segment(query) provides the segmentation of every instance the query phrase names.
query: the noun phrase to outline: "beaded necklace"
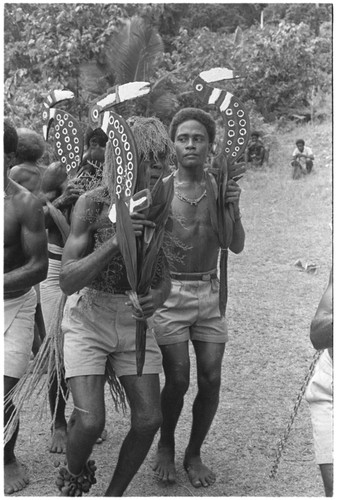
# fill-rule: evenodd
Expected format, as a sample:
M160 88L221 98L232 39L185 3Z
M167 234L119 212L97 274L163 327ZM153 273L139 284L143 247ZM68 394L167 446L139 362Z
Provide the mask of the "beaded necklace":
M176 189L175 191L175 195L176 195L178 199L191 205L192 206L197 206L200 201L205 197L206 197L206 188L204 191L198 198L192 199L186 197L179 192L180 191Z
M191 205L192 206L197 206L202 199L207 196L206 188L204 191L198 198L192 199L185 197L175 186L175 195L176 195L178 199ZM176 177L176 175L177 171L174 172L174 177Z

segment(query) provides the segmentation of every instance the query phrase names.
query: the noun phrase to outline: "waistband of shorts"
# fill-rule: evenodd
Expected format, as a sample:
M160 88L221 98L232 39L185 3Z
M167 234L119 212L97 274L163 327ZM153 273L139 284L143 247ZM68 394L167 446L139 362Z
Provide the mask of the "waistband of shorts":
M182 273L170 272L170 275L172 279L183 281L210 281L217 278L217 273L216 269L211 270L205 273Z
M118 296L122 297L127 298L127 292L132 290L128 289L122 289L118 290L106 291L90 287L85 287L76 293L79 293L85 295L89 295L97 297L101 297L102 299L106 298L108 299L114 296Z
M62 259L62 254L58 254L54 253L49 250L48 251L48 257L49 259L61 261Z

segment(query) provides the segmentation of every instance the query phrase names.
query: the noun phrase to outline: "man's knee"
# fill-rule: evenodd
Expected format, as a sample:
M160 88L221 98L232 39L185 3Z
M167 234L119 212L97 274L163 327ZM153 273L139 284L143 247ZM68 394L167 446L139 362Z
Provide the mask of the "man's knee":
M199 392L201 392L203 396L207 397L211 399L218 396L220 390L221 382L221 375L217 372L204 374L200 374L198 377L198 384Z
M83 433L95 436L100 436L100 435L104 429L105 419L104 415L95 413L89 413L84 410L76 409L74 413L71 418L72 421L71 424L72 425L76 423Z
M153 410L141 413L137 413L132 416L131 423L132 429L136 432L142 435L154 435L162 425L162 414L159 407L157 410Z

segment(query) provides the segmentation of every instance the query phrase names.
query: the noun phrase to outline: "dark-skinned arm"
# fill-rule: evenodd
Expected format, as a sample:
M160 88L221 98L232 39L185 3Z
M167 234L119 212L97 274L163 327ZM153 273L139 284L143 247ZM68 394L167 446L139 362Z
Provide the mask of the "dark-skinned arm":
M70 295L90 284L108 265L111 261L119 252L119 248L116 235L114 235L100 246L94 249L94 237L95 223L89 215L94 214L97 204L85 194L80 197L75 206L72 218L70 233L66 242L63 253L60 274L60 286L62 290L66 295ZM140 214L132 214L133 228L136 236L141 236L145 224L153 227L153 223L145 220L144 215Z
M16 195L13 201L21 227L21 241L23 253L25 257L25 264L18 268L4 273L4 293L19 291L37 284L46 279L48 268L47 241L42 204L36 197L27 191Z
M332 273L331 271L328 285L321 299L314 317L311 323L310 330L310 339L315 349L319 350L327 348L332 348L333 344L333 332L332 309Z

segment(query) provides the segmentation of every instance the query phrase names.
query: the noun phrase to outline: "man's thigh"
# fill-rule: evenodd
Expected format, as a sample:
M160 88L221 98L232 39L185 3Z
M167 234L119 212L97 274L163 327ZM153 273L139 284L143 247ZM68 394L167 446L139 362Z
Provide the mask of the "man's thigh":
M160 411L160 389L159 374L144 374L140 377L136 375L127 375L120 377L120 381L124 388L131 408L131 412L144 415L149 414L151 415Z

